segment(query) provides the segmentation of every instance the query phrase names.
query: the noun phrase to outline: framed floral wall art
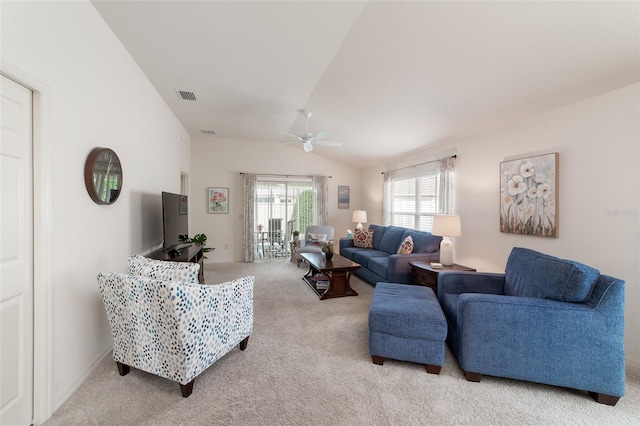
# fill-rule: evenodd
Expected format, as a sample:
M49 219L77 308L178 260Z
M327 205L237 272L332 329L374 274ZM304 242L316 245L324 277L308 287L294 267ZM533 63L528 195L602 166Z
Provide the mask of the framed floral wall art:
M550 237L558 237L558 152L541 155L506 161L500 163L500 232Z
M229 213L229 188L215 188L211 187L213 188L208 188L208 213Z

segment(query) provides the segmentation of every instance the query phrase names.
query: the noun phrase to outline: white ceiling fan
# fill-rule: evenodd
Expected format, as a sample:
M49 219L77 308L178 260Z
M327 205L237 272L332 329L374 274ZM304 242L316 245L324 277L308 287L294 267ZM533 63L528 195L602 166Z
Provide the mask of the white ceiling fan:
M325 130L317 131L319 132L310 133L308 127L309 119L312 115L312 112L307 110L300 110L301 114L305 117L305 134L301 135L297 135L286 132L281 132L287 135L295 137L297 141L290 142L286 142L283 144L298 142L303 144L303 148L305 152L309 152L313 151L313 144L329 146L342 146L341 142L325 140L324 138L328 136L329 132Z

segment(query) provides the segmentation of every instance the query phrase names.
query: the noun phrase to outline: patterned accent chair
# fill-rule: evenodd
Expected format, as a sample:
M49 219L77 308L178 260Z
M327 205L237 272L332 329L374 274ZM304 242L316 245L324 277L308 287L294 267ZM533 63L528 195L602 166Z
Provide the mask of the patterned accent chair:
M97 278L114 340L113 356L121 376L129 374L130 366L180 383L183 397L191 395L196 377L237 345L242 350L246 349L249 337L253 328L253 293L254 277L250 276L219 284L209 285L196 283L200 265L194 263L159 261L134 255L129 261L129 274L102 272Z

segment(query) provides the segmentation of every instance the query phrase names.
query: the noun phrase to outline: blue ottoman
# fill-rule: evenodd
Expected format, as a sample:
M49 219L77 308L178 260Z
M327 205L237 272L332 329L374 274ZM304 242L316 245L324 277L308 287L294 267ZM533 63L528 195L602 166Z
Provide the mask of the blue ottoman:
M377 283L374 292L371 303L368 320L369 328L369 350L374 364L383 365L385 358L425 364L427 373L439 374L444 361L445 347L445 340L447 336L447 322L436 296L431 288L424 286L393 283Z

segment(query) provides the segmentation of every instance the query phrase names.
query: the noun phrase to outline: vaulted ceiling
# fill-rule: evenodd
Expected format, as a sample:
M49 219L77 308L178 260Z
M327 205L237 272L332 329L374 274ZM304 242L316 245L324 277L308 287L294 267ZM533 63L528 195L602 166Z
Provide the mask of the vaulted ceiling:
M341 147L315 146L315 153L342 162L364 166L380 163L387 158L479 132L524 115L551 108L640 81L640 2L417 1L93 1L94 5L193 138L256 140L279 149L302 149L302 144L279 145L295 139L282 133L304 133L304 119L298 110L312 110L309 131L328 130L330 139L344 143ZM196 100L184 100L177 91L193 92ZM202 132L215 131L213 136Z

